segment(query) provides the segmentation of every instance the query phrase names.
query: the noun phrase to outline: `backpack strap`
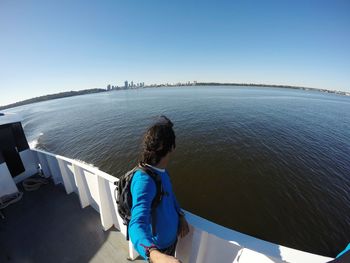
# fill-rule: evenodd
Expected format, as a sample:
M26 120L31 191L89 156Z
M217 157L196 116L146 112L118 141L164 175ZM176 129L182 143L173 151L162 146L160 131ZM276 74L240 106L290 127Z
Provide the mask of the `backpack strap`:
M135 172L136 172L138 168L137 166L133 168L133 169L129 171L118 180L113 183L116 187L114 191L114 197L118 207L118 212L123 220L123 224L126 225L126 240L129 240L129 224L131 217L130 211L131 209L131 204L129 204L129 198L126 193L122 196L120 193L126 192L130 191L130 187L132 178ZM131 199L131 195L130 193L130 197Z
M164 190L163 190L161 178L156 172L144 165L140 164L139 163L138 168L143 171L151 177L154 181L156 185L157 190L156 195L153 200L151 206L152 227L152 235L154 236L156 233L156 225L157 221L156 210L157 207L160 203L164 194Z

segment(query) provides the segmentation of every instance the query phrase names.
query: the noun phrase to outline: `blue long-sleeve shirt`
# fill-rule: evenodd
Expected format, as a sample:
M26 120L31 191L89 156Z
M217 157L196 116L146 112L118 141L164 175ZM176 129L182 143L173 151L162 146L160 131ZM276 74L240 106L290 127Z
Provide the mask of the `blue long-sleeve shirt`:
M139 170L134 174L131 184L132 203L131 218L129 225L129 236L135 248L142 257L147 258L147 250L151 247L155 247L162 249L169 247L176 241L179 221L179 216L180 208L173 192L169 176L167 171L162 172L154 170L161 178L164 194L160 203L156 209L156 232L154 237L152 234L152 226L151 205L157 191L156 184L152 178L143 171Z

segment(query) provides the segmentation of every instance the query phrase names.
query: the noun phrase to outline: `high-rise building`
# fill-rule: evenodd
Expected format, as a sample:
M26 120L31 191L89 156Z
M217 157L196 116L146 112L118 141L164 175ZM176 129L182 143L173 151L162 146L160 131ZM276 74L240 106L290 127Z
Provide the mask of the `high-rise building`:
M124 84L125 89L128 89L128 81L125 81L125 86Z
M107 85L107 90L110 91L111 89L111 85L109 85L111 84Z
M130 84L133 89L134 85L133 81L132 80L131 83L132 84Z

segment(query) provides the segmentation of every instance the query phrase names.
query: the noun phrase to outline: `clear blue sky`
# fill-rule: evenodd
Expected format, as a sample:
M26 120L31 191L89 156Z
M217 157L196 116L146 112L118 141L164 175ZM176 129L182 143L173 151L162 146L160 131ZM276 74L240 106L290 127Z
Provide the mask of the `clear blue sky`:
M298 85L339 90L350 91L350 1L307 1L236 1L232 0L192 1L137 0L114 1L72 1L68 0L52 1L34 1L0 0L0 106L9 103L36 96L69 90L76 90L88 88L105 88L107 84L121 85L125 80L150 83L189 81L245 82Z

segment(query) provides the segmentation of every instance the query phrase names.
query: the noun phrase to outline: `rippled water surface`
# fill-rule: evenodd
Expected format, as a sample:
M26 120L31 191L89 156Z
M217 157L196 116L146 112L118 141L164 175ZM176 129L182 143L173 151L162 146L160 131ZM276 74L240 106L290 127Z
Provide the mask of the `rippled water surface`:
M94 164L101 169L118 177L136 164L141 136L156 115L164 114L172 119L177 137L177 148L169 168L176 194L185 209L230 228L273 242L324 255L335 256L350 240L350 98L336 95L287 89L265 88L213 87L184 87L119 91L73 97L24 106L11 110L23 114L25 132L29 140L39 148Z

